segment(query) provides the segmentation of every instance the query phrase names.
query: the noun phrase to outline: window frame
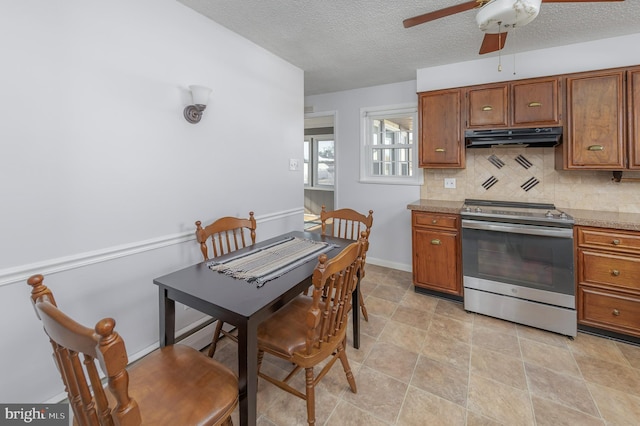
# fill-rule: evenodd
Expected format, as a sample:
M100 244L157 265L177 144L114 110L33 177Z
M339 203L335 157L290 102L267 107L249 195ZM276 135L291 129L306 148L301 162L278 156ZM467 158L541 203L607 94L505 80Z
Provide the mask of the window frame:
M360 165L360 183L366 183L392 184L405 185L422 185L424 180L423 173L418 166L418 110L417 103L406 104L374 107L364 107L360 109L361 134ZM372 143L373 135L373 120L387 118L412 115L412 144L392 144L388 145L380 144L375 145ZM382 147L389 149L411 149L410 164L410 176L399 176L395 175L389 176L373 174L373 149Z

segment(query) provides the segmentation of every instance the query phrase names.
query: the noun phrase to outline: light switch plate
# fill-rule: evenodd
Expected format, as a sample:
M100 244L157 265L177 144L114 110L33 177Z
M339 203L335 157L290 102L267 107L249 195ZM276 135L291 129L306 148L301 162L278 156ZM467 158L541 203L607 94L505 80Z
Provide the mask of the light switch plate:
M453 189L457 188L456 187L456 179L454 178L445 178L444 181L444 188Z

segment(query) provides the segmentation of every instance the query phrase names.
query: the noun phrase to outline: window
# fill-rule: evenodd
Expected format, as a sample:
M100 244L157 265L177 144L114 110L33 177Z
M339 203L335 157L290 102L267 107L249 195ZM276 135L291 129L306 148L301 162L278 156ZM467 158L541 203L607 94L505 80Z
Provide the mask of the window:
M311 187L333 189L335 177L335 168L334 164L335 154L335 146L333 136L305 136L304 147L304 186Z
M361 133L362 141L360 173L361 182L416 185L422 185L423 175L417 167L417 134L416 130L417 120L417 107L413 105L409 106L404 106L373 108L361 108L361 115L362 129Z

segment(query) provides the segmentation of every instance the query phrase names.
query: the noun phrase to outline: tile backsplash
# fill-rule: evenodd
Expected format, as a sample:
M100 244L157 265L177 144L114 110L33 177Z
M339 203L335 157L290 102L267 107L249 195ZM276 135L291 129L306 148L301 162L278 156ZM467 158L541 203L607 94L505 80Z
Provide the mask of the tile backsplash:
M640 213L640 182L614 182L610 171L559 171L554 168L554 148L490 148L488 149L467 149L466 154L466 169L424 169L424 183L421 189L421 198L454 201L470 198L552 203L561 208L583 209L635 213ZM456 189L444 188L444 178L456 178ZM623 177L640 177L640 172L624 172Z

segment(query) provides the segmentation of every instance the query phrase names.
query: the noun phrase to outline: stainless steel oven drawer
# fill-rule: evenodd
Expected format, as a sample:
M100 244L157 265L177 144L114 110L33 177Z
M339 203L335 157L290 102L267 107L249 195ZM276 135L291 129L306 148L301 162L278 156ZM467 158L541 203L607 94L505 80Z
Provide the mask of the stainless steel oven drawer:
M543 304L473 289L464 288L464 306L465 310L482 314L546 330L573 337L577 336L577 315L576 310Z

